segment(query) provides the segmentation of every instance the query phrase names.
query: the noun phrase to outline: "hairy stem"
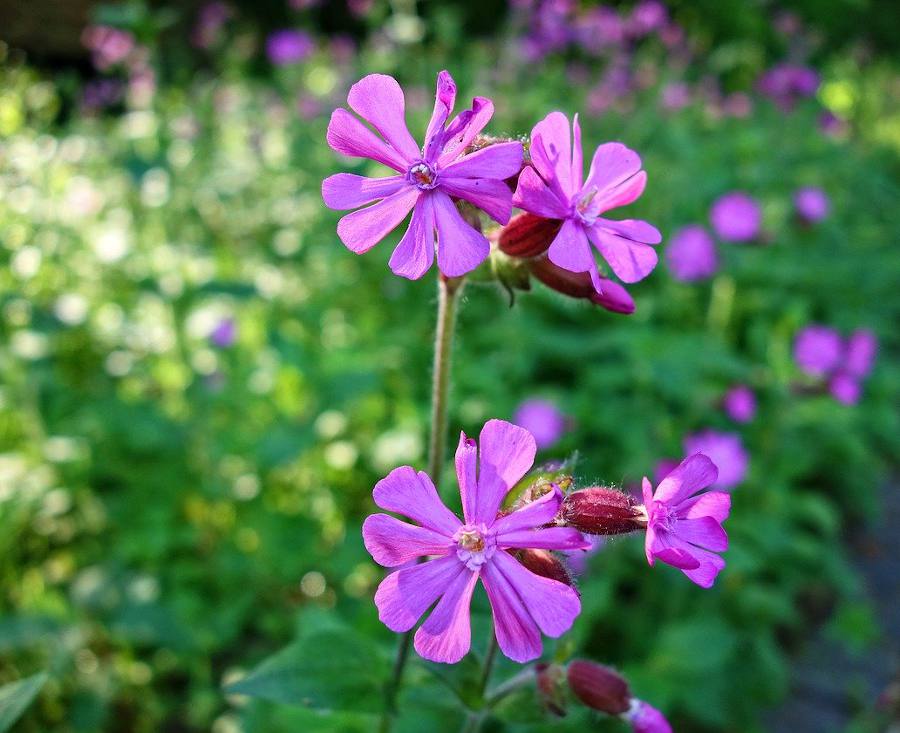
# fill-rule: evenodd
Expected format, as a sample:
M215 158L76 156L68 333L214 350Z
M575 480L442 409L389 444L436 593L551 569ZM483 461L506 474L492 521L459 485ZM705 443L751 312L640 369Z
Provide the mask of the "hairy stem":
M454 333L458 299L464 283L462 278L447 278L438 274L438 300L431 399L431 422L430 426L427 471L439 489L446 449L447 423L447 412ZM385 690L385 707L379 728L380 733L389 733L396 713L397 699L402 683L403 675L413 638L413 630L402 635L399 642L393 672Z

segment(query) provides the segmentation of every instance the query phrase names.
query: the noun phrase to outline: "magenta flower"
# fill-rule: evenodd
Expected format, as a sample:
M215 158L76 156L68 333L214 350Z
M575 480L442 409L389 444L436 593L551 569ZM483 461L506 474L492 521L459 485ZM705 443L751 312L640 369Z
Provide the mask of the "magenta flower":
M856 404L861 396L861 383L871 371L877 350L877 339L871 331L862 329L853 332L845 344L836 330L824 326L814 325L803 329L795 340L794 357L799 369L809 376L827 381L828 389L837 400L845 404Z
M754 240L760 232L761 220L761 211L757 202L747 194L736 190L718 198L714 203L710 212L710 220L713 228L720 239L730 242L746 242Z
M736 385L727 392L723 399L723 406L726 413L733 420L740 423L746 423L751 421L755 415L757 406L755 395L751 388L745 385Z
M531 167L526 167L520 175L513 201L517 207L541 217L564 220L549 249L548 257L556 265L572 272L589 272L596 291L602 292L601 276L591 251L592 242L617 276L626 283L636 282L647 276L657 264L657 253L650 245L661 242L660 232L647 222L636 220L615 221L601 217L606 211L632 203L641 195L646 184L646 173L641 170L641 157L621 143L605 143L596 149L587 178L584 182L580 128L576 114L570 135L568 118L560 112L552 112L534 127L531 137Z
M680 229L672 238L665 252L666 262L674 278L681 281L690 281L701 280L712 276L718 269L718 258L714 241L705 228L699 225L692 225Z
M236 325L233 318L222 318L212 330L209 335L210 342L215 346L222 349L230 347L234 344L236 337Z
M808 223L815 223L820 221L827 216L829 209L829 200L827 195L821 188L811 187L805 187L797 190L794 196L794 203L797 214L802 220Z
M739 435L735 433L726 433L713 430L706 430L686 437L684 441L685 455L689 456L698 453L702 453L712 461L716 468L718 477L713 487L728 492L745 479L749 465L749 456Z
M310 57L315 49L315 42L309 34L300 30L284 29L272 33L266 40L266 53L271 63L277 66L283 66L297 63Z
M469 604L477 581L481 578L493 611L495 634L501 651L514 661L525 662L541 656L541 633L555 638L568 631L581 609L577 592L564 583L534 574L522 566L507 550L526 548L554 550L588 549L589 545L578 530L561 527L542 527L556 517L563 498L558 488L516 511L498 517L498 511L507 493L531 468L536 451L535 439L526 430L501 420L489 420L481 431L478 443L462 434L455 458L463 510L464 522L442 503L429 476L408 466L397 468L374 486L373 497L378 507L409 517L419 525L411 525L383 513L369 516L362 527L365 546L377 563L387 567L404 566L384 578L374 597L381 621L395 632L409 631L436 601L434 609L415 634L414 647L422 657L437 662L454 663L463 658L470 648ZM423 556L434 556L421 564L408 564Z
M621 717L629 723L635 733L672 733L672 728L661 712L647 703L636 698L632 698L630 709L625 713Z
M705 455L695 454L688 457L659 483L654 494L651 482L645 476L642 484L647 523L645 550L648 562L652 566L657 559L680 569L690 580L704 588L711 587L725 563L717 553L726 551L728 544L727 536L722 526L730 511L731 498L727 493L704 490L717 484L718 472L712 460Z
M829 327L818 325L811 325L801 330L795 340L794 347L794 359L801 371L812 377L822 377L835 370L841 360L842 350L841 337L837 331Z
M551 401L540 399L530 399L520 404L513 417L513 422L531 433L535 440L538 449L542 450L552 446L566 433L567 423L566 417Z
M377 179L346 173L335 174L322 182L322 195L327 206L334 209L351 209L377 202L341 218L336 232L350 251L360 254L371 249L413 212L409 227L394 250L389 265L395 274L412 279L420 278L433 264L436 232L438 269L447 277L464 275L479 266L489 254L490 247L487 238L463 219L451 197L463 199L480 208L503 225L508 222L511 212L511 192L503 181L519 172L522 162L522 145L518 142L494 144L465 156L466 149L493 115L493 103L487 99L475 97L471 108L462 112L446 124L456 98L456 85L447 70L439 73L435 106L421 150L405 126L403 91L391 76L371 74L353 85L348 96L349 107L380 133L380 137L342 107L333 112L326 137L331 148L345 155L375 160L396 170L400 174Z

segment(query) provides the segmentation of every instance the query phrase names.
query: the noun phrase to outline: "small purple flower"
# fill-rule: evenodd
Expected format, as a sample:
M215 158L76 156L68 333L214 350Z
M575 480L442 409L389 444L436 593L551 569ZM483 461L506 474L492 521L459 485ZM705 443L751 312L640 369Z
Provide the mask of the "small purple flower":
M872 370L877 350L877 339L874 333L867 329L858 329L852 333L847 343L843 366L844 370L852 376L861 379L867 377Z
M632 698L629 711L620 716L630 724L634 733L672 733L672 728L661 712L647 703L636 698Z
M446 277L460 276L473 270L486 259L491 248L486 237L463 219L451 197L463 199L480 208L503 225L509 221L512 206L510 190L503 181L521 170L523 147L519 142L493 144L465 156L465 151L493 115L493 103L477 96L471 106L447 123L455 101L456 86L448 71L439 72L434 109L421 150L410 134L405 123L403 90L391 76L371 74L353 85L348 96L349 107L381 133L379 137L343 107L333 112L326 137L333 150L349 156L373 159L396 170L399 175L375 179L347 173L339 173L323 180L322 193L326 205L333 209L351 209L377 202L341 218L336 232L350 251L360 254L371 249L413 212L410 224L388 263L395 274L418 280L431 266L435 255L435 230L438 267Z
M704 490L717 485L717 468L707 455L692 454L659 483L654 494L651 482L645 476L642 484L647 523L645 550L648 562L652 566L657 559L680 569L690 580L704 588L710 588L726 563L717 553L726 551L728 544L728 538L722 526L730 511L731 499L727 493ZM654 730L652 727L635 730Z
M209 338L210 342L215 346L219 348L227 348L233 345L236 337L236 326L233 318L223 318L210 333Z
M837 331L829 327L818 325L813 325L803 328L796 338L794 345L794 359L801 371L811 377L822 377L835 370L841 360L842 350L841 337Z
M827 195L821 188L813 187L806 187L796 190L794 197L794 203L797 214L802 220L808 223L815 223L820 221L827 216L829 209L829 200Z
M848 130L848 126L846 122L827 110L820 114L818 120L818 124L820 131L829 136L834 137L840 137L846 135Z
M272 33L266 40L266 53L271 63L277 66L282 66L294 64L309 58L315 50L315 42L309 34L303 31L294 29L283 29Z
M713 430L707 430L687 436L684 441L685 454L689 456L697 453L701 453L708 457L716 467L718 477L714 484L714 488L729 491L745 479L749 464L749 457L739 434L720 432Z
M373 499L380 508L403 515L419 523L414 526L386 514L371 514L363 524L363 537L366 548L378 564L398 569L383 579L374 597L381 621L396 633L411 630L427 610L435 606L415 635L414 647L421 656L435 662L456 663L470 650L469 606L476 582L481 579L493 611L496 640L504 654L518 663L538 658L542 651L541 633L555 638L568 631L581 609L577 592L565 583L538 575L526 569L507 550L530 548L552 550L588 549L589 545L579 531L563 527L543 527L557 516L563 497L557 487L515 512L498 516L502 502L511 488L531 469L536 451L535 439L524 429L501 420L487 421L477 442L462 433L456 455L456 467L465 522L442 503L429 476L408 466L397 468L374 486ZM427 555L433 558L415 565L410 562Z
M542 450L552 447L563 436L567 428L567 418L551 401L540 399L530 399L520 404L513 417L513 422L531 433L535 439L538 449Z
M647 276L657 264L657 254L650 245L661 242L660 232L647 222L636 220L615 221L601 217L606 211L632 203L641 195L646 184L646 173L641 170L641 157L621 143L605 143L596 149L587 178L584 183L580 126L576 115L570 132L569 120L560 112L552 112L534 127L531 137L531 165L521 171L513 201L519 208L541 217L564 220L549 249L548 257L556 265L572 272L589 272L597 292L602 293L601 276L591 250L591 243L596 247L617 276L626 283L636 282Z
M746 242L754 240L759 234L761 223L761 211L757 202L745 192L735 191L723 195L714 202L710 212L710 220L713 228L720 239L730 242Z
M723 406L725 411L732 420L741 423L746 423L751 421L755 416L757 405L755 395L751 388L745 385L736 385L727 392L723 400Z
M98 70L105 71L117 64L125 61L136 48L135 38L132 33L110 26L100 25L86 27L82 34L82 44L92 52L92 62Z
M700 280L710 277L717 271L719 263L714 241L705 228L699 225L691 225L681 229L673 235L665 253L666 262L675 279L686 282Z
M683 82L672 82L665 85L661 90L660 99L661 106L665 109L671 111L676 111L688 106L691 102L691 92L689 86Z
M818 89L820 82L820 77L814 69L807 67L789 64L780 64L772 67L762 74L757 83L757 87L762 94L768 97L784 111L790 111L799 99L813 96Z
M212 0L201 7L198 14L196 24L193 30L191 38L193 45L199 48L209 48L215 44L219 37L221 29L232 16L233 12L230 6L220 0Z

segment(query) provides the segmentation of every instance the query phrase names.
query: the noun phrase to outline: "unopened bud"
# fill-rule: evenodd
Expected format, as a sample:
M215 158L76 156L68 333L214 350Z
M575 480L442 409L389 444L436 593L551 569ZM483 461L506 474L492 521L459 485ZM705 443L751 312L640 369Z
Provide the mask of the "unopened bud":
M623 534L641 529L646 526L646 518L644 512L637 505L632 497L616 489L600 487L591 487L570 494L565 497L560 514L563 523L588 534L603 535Z
M527 212L523 212L515 216L499 231L498 244L501 251L508 255L521 258L535 257L546 252L559 231L562 222L560 220L543 218Z
M517 559L527 569L536 574L565 584L574 587L574 581L563 562L548 550L531 548L519 550L516 554Z
M585 272L577 273L566 270L557 266L546 257L539 257L529 262L532 275L546 286L565 295L579 299L585 299L610 311L623 314L632 314L635 309L635 304L627 290L620 284L607 278L601 278L601 293L597 293L589 273Z
M539 663L535 668L537 690L539 699L543 707L549 712L559 717L564 717L566 713L566 703L565 688L566 672L560 665Z
M578 700L590 708L612 715L622 715L631 709L631 695L627 681L613 669L596 663L584 660L573 660L567 667L567 678L570 689Z

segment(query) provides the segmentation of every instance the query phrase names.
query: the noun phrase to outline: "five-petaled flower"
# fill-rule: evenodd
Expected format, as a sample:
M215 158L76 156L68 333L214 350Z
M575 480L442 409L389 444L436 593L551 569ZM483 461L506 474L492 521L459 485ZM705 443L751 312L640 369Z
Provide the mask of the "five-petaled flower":
M657 253L650 245L662 242L660 232L647 222L636 220L615 221L600 216L609 210L632 203L643 193L647 179L639 155L620 143L606 143L596 148L587 178L583 180L583 167L580 126L576 115L570 132L568 119L562 112L552 112L533 128L530 147L531 166L522 170L513 200L517 207L541 217L563 221L548 251L549 261L571 272L589 272L597 293L602 292L603 283L591 250L592 242L614 272L623 282L632 283L645 278L657 264Z
M535 439L524 429L502 420L490 420L483 426L478 443L462 434L456 454L456 470L460 489L464 522L442 503L429 476L408 466L397 468L374 486L373 497L378 507L414 519L418 527L384 514L372 514L363 525L364 544L376 562L387 567L401 567L383 579L374 597L381 621L396 633L410 630L436 601L434 609L415 634L414 645L420 655L435 662L456 663L470 648L469 602L480 577L492 607L496 640L505 655L521 663L541 656L541 632L555 638L568 631L581 609L577 591L564 583L534 574L518 562L508 550L531 548L555 550L588 549L582 534L572 528L544 527L556 517L563 495L556 486L538 499L511 513L498 514L505 496L532 466L536 451ZM432 558L418 564L410 563L426 555Z
M642 487L647 523L645 549L647 560L652 567L656 558L679 569L693 582L704 588L711 587L718 573L724 568L725 562L717 553L727 550L728 540L722 524L729 514L731 502L729 494L715 491L702 491L717 482L717 468L706 455L695 454L688 457L659 483L654 494L650 481L644 476Z
M481 209L503 225L509 221L512 195L504 180L518 174L522 164L522 144L516 141L492 144L466 155L466 150L492 117L494 104L488 99L475 97L471 107L447 122L455 102L456 86L448 71L439 73L434 110L426 132L424 145L420 148L406 127L404 94L395 78L377 73L365 77L352 86L348 95L348 106L375 129L381 138L343 107L333 111L326 137L332 149L348 156L371 159L394 169L398 174L382 178L370 178L342 172L323 180L322 197L329 208L342 210L362 208L341 218L336 231L348 249L360 255L372 248L400 224L412 210L410 225L395 249L388 263L395 274L415 280L431 268L435 254L435 231L438 267L446 277L461 276L473 270L486 259L491 248L485 236L465 220L453 201L460 198Z

